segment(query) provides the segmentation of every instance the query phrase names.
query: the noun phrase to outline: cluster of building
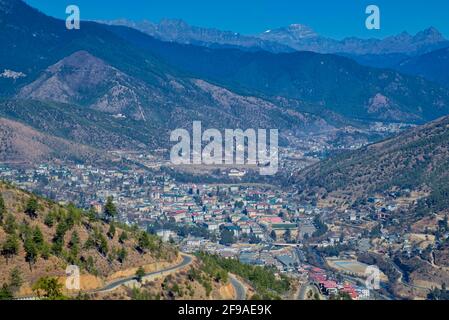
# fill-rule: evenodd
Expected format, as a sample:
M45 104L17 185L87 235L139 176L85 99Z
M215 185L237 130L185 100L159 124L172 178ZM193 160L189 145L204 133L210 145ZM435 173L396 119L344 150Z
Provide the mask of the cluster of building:
M349 296L353 300L361 300L370 298L370 291L364 286L359 286L355 284L351 283L347 281L340 282L332 277L328 272L320 268L310 266L306 266L305 269L307 271L309 280L311 284L315 285L320 291L322 295L329 296L335 296L345 294Z
M20 169L16 168L0 167L0 179L9 181L13 183L18 187L40 194L60 203L72 202L79 206L87 209L93 206L101 211L103 205L108 197L112 196L124 214L129 211L137 210L146 203L149 195L148 187L157 183L157 179L163 179L163 176L155 175L145 170L131 170L105 169L99 168L89 165L64 165L44 164L31 169Z
M93 207L101 214L107 198L112 196L121 214L121 219L128 223L136 223L142 226L151 225L158 221L172 221L179 224L194 225L218 236L223 229L232 233L236 240L252 238L261 241L296 241L307 233L310 235L315 231L310 216L313 212L310 208L302 207L295 204L289 193L264 187L235 185L203 185L178 183L162 171L102 169L87 165L62 166L46 164L32 169L0 168L0 179L10 181L21 188L35 192L58 202L72 202L86 209Z
M105 169L87 165L68 165L44 164L32 169L23 169L0 167L0 179L9 181L21 188L36 192L58 202L71 202L86 209L93 207L100 215L108 197L113 197L120 214L119 218L123 223L136 224L148 229L157 225L156 233L165 241L172 241L178 243L184 252L205 251L225 257L238 259L248 264L274 267L280 273L288 273L293 276L312 280L324 295L330 295L336 291L348 293L354 300L364 296L359 288L343 283L339 283L309 265L303 250L304 243L313 248L320 248L356 242L358 249L369 250L371 245L370 239L359 231L353 232L331 224L328 232L313 243L306 241L317 232L315 217L332 217L336 211L299 203L289 191L268 186L249 184L205 184L181 183L174 180L169 172L155 167L153 171L147 168L151 158L145 168L119 169ZM335 220L347 224L360 226L367 222L383 218L364 211L346 210ZM384 209L375 212L389 212L397 209L387 202L374 199L373 205ZM189 228L187 233L179 232L181 228ZM239 172L230 170L228 174L236 174ZM194 234L191 230L201 230Z
M311 222L311 218L301 215L302 208L292 204L287 193L266 189L261 187L232 185L228 186L211 185L177 184L173 182L165 181L164 185L156 186L151 189L148 206L142 207L137 211L127 215L128 219L141 224L151 224L155 221L162 219L185 225L193 225L205 229L210 233L219 237L222 231L226 230L236 239L252 239L256 242L295 241L307 231L311 236L315 229Z

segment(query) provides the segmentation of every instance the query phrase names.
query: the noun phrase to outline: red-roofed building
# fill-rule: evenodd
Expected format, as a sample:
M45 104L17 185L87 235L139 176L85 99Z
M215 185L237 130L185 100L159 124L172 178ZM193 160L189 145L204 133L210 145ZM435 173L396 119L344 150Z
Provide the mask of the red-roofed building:
M322 292L323 293L327 295L336 294L338 293L338 285L335 281L327 280L320 283L320 288Z

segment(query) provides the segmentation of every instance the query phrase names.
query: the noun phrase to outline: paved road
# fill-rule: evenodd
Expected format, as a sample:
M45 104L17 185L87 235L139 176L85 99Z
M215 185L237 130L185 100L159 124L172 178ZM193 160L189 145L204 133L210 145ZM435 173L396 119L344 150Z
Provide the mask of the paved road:
M159 275L166 274L171 272L175 272L191 264L194 259L190 256L182 254L183 260L180 264L164 269L153 272L147 273L143 278ZM135 281L135 276L130 276L132 277L123 278L112 282L106 285L105 287L88 292L90 293L100 293L109 292L114 290L125 284L130 282ZM234 287L236 294L236 300L246 300L246 288L243 283L239 280L232 274L230 274L230 284ZM19 299L27 299L31 300L36 298L31 296L29 297L23 297Z
M192 263L192 257L187 255L183 255L183 261L178 265L161 270L145 274L144 278L166 273L175 272L187 266ZM236 278L236 276L230 273L230 284L234 287L236 294L236 300L246 300L246 288L242 282ZM135 280L135 276L126 278L120 279L113 282L100 289L94 291L91 293L96 293L109 292L114 290L127 283Z
M400 275L398 279L396 280L401 284L402 284L407 287L414 289L429 290L429 288L425 287L418 286L411 284L407 281L406 281L404 272L402 270L392 259L389 260L394 268ZM427 262L430 264L432 263Z
M308 284L304 284L301 286L297 296L297 300L306 300L306 295L309 290L309 289L313 291L314 294L317 293L321 296L317 287L314 285L310 283L306 283Z
M187 266L192 263L193 259L191 256L185 255L183 253L183 260L180 264L164 269L153 272L147 273L143 278L149 277L157 275L160 275L172 272L175 272ZM91 293L97 293L108 292L112 291L125 284L134 280L135 280L135 276L130 276L132 277L129 277L117 280L110 283L104 287L90 292Z
M229 273L229 277L231 285L234 287L236 294L236 299L234 300L246 300L246 288L242 283L242 282L237 279L234 275L230 274Z
M152 276L166 274L171 272L175 272L187 266L192 263L193 259L192 257L181 253L183 260L180 264L161 270L145 274L144 278ZM109 292L114 290L127 283L135 280L135 276L124 278L112 282L102 288L90 291L87 293L100 293ZM25 297L20 297L14 300L38 300L38 298L34 296L27 296Z

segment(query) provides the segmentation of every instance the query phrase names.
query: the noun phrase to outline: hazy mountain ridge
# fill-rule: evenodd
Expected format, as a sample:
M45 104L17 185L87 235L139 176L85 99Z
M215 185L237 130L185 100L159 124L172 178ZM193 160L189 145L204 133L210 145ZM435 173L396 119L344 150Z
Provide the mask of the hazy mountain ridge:
M449 88L449 47L442 49L438 50L415 57L410 58L403 61L396 66L396 69L404 73L414 75L421 76L425 78L439 83Z
M262 33L253 35L243 35L235 32L191 26L184 21L167 19L161 20L159 24L146 20L138 22L122 19L110 21L99 21L109 25L126 26L143 32L162 41L174 42L182 44L190 44L214 48L232 48L250 51L264 50L275 53L288 53L296 51L309 51L327 54L337 54L352 59L363 65L378 68L386 68L393 69L413 75L421 75L432 81L436 78L438 82L446 85L447 80L438 81L444 73L440 72L436 77L432 71L414 72L413 67L402 67L403 63L409 65L423 60L417 57L449 47L449 42L435 27L430 27L413 35L405 32L382 39L373 38L363 39L355 37L349 37L339 40L319 35L311 27L300 24L294 24L284 27L268 30Z
M352 56L373 54L377 55L396 54L400 53L410 55L416 55L431 51L442 47L449 46L449 41L436 29L431 27L414 35L404 32L400 34L387 37L383 39L361 39L354 37L346 38L340 41L336 41L331 39L321 38L317 38L307 41L303 44L300 43L295 49L300 50L307 50L325 53L341 53L352 54Z
M18 95L21 99L25 98L76 104L91 109L105 112L113 116L120 114L137 121L143 132L148 133L158 131L165 132L178 127L189 127L194 120L201 120L206 124L218 128L224 128L228 125L245 128L259 125L267 127L273 127L274 123L282 124L285 129L291 128L293 124L298 128L302 128L306 131L328 126L323 120L316 116L290 111L286 108L282 108L273 103L256 97L242 96L204 81L195 79L167 77L171 78L170 82L165 82L161 79L158 85L150 85L126 75L86 52L78 52L49 67L37 80L22 88ZM113 120L109 120L119 123L125 121L120 116ZM165 119L171 119L171 123L166 123Z
M159 88L148 86L145 82L127 75L86 51L78 51L46 69L38 79L20 89L18 97L22 99L31 99L52 101L90 106L91 108L113 114L124 114L136 120L146 120L145 114L142 108L143 101L163 104L163 94ZM165 79L158 78L159 83L163 83ZM149 119L151 115L147 108L147 116Z
M296 100L313 105L318 114L324 109L329 110L346 117L367 119L412 122L423 122L434 119L448 113L448 90L423 79L401 75L393 71L364 67L349 59L333 55L324 55L311 52L302 52L275 54L267 52L246 52L233 49L219 50L159 41L135 30L123 27L109 27L113 32L150 53L159 57L168 63L197 77L202 78L246 95L257 94L269 99L280 97ZM313 113L313 108L307 110Z
M6 117L32 127L42 132L50 132L58 137L98 149L137 149L167 145L170 130L177 128L189 128L194 120L202 121L205 127L223 128L281 128L281 139L292 133L299 135L343 129L357 121L392 121L421 123L449 113L449 91L419 78L404 76L395 72L363 67L349 59L337 56L305 52L274 54L265 51L251 52L234 49L216 49L160 41L131 28L101 25L93 22L83 22L83 29L76 31L66 31L62 21L47 17L17 0L2 0L4 5L0 15L1 22L5 27L0 33L3 45L8 49L0 51L0 68L27 76L22 77L2 77L0 81L7 84L0 91L10 99L2 113ZM296 25L298 36L307 39L316 36L309 30ZM24 102L23 99L41 100L45 103ZM59 123L54 115L65 120ZM51 102L65 103L58 106Z
M432 51L449 45L449 41L433 26L412 36L406 32L383 39L362 39L354 37L349 37L339 40L321 36L308 26L300 24L294 24L284 27L268 30L262 33L253 35L242 35L236 32L191 26L184 21L173 19L163 19L158 24L146 20L138 22L124 19L101 22L111 25L127 26L141 31L160 40L174 42L207 46L220 45L234 46L246 49L252 49L256 48L277 53L281 52L302 51L311 51L319 53L350 54L355 56L364 55L378 55L395 54L416 55Z
M19 79L1 78L7 85L0 90L9 99L13 98L3 112L5 116L45 132L53 132L59 137L97 148L139 148L165 145L169 137L169 131L175 128L191 126L193 120L203 121L204 126L217 128L282 127L286 129L318 130L330 127L320 117L290 109L262 99L250 94L244 96L206 83L173 68L156 56L145 52L96 23L84 22L81 30L72 32L66 31L62 21L50 18L27 6L21 1L3 0L11 9L0 12L9 31L0 31L6 49L0 53L0 68L22 72L27 76ZM46 120L30 102L25 105L30 114L25 114L20 108L24 99L64 103L66 109L41 103ZM33 28L27 25L27 21L39 22L39 33L25 33ZM55 121L49 109L64 118L63 126ZM110 139L102 139L100 135L113 131ZM81 113L85 118L75 115L81 106L87 109ZM37 40L31 52L27 52L27 45ZM105 112L104 116L93 114L89 110ZM40 37L50 37L50 44L43 41ZM19 15L29 17L26 21L19 20ZM14 26L15 21L22 21L21 26Z
M243 48L247 50L265 50L273 52L290 52L295 51L291 48L278 42L267 41L251 36L247 36L231 31L223 31L212 28L203 28L189 25L182 20L176 19L164 19L157 23L146 20L137 22L124 19L118 19L120 20L102 21L98 22L110 25L124 26L136 29L163 41L174 42L185 44L197 45L215 48L224 48L228 47Z
M31 100L8 100L0 103L0 116L15 121L28 125L43 133L71 141L97 149L131 149L138 150L150 147L155 147L161 144L160 137L151 134L153 127L144 123L130 119L117 119L105 113L78 106L66 104L61 104Z

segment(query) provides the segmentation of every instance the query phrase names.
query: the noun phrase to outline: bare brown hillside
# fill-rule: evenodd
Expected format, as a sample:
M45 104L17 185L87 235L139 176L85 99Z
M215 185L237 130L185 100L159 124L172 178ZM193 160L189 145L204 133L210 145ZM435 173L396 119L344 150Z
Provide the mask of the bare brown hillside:
M404 190L423 192L430 195L419 203L419 211L425 213L430 211L443 212L449 209L448 193L449 169L449 117L444 117L428 124L416 128L390 139L350 152L346 152L316 164L298 173L292 178L292 182L303 197L314 197L318 200L329 198L345 198L350 204L360 200L364 200L377 194L386 194L392 192L400 192Z
M18 122L4 118L0 118L0 162L16 162L33 163L43 161L47 161L56 158L70 160L82 160L97 159L99 160L103 158L95 149L73 142L37 131L33 128Z

